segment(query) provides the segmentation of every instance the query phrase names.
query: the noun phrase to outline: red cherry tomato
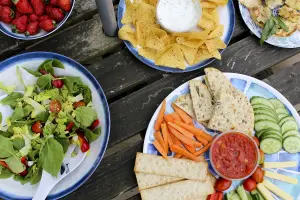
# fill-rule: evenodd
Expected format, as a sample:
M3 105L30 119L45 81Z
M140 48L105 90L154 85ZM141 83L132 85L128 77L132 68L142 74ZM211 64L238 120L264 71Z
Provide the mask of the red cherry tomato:
M5 163L7 162L1 161L0 160L0 165L8 169L9 169L9 166Z
M42 75L48 74L48 72L46 70L42 69L39 70Z
M260 156L259 164L262 164L263 163L265 159L265 155L263 151L260 149L259 148Z
M42 133L42 130L43 126L40 121L38 121L34 123L31 128L34 133Z
M86 105L84 101L79 101L77 102L76 102L73 104L74 108L75 109L79 107L84 106Z
M61 88L65 85L64 84L63 80L59 79L55 79L57 80L53 80L52 83L53 86L60 89Z
M78 137L80 144L81 148L80 146L82 152L87 152L90 148L90 146L88 142L85 138L83 133L78 133Z
M27 158L25 156L21 158L21 162L27 167L28 167Z
M66 131L71 131L74 125L74 122L69 122L66 128Z
M93 129L97 128L100 123L99 119L96 119L89 128L89 129L93 130Z
M21 176L25 176L29 173L28 172L26 168L24 171L19 174Z
M252 137L253 139L259 148L260 143L257 137L254 136Z
M257 184L256 183L253 179L250 178L246 179L243 183L244 189L248 191L249 192L250 192L256 189Z
M263 181L264 175L264 171L259 167L257 167L256 171L252 174L251 178L258 183L261 183Z
M61 110L61 103L57 100L52 100L50 103L50 111L54 113L59 113Z
M223 196L223 193L221 192L216 192L210 195L209 194L206 200L222 200Z
M220 178L216 181L215 188L216 190L221 192L227 190L229 187L230 189L230 187L232 183L232 181L221 178Z

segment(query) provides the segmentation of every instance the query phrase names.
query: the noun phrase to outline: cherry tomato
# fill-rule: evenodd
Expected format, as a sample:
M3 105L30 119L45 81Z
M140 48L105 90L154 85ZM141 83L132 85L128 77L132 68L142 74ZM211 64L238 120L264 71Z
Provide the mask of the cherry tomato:
M0 160L0 165L8 169L9 169L9 166L5 163L7 162L1 161Z
M264 171L258 166L255 172L252 174L251 178L258 183L261 183L263 181L264 175Z
M221 192L226 190L231 186L232 182L232 181L221 178L220 178L216 181L215 188L217 191L221 191Z
M100 123L99 119L96 119L89 128L89 129L93 130L93 129L97 128Z
M34 123L31 128L34 133L42 133L42 130L43 126L40 121L38 121Z
M260 156L259 164L262 164L263 163L265 159L265 155L263 151L260 149L259 148Z
M55 79L57 80L52 80L52 85L55 87L60 89L61 88L65 85L64 84L63 80L59 79Z
M29 173L28 172L26 168L24 171L19 174L21 176L25 176Z
M42 69L39 70L42 75L48 74L48 72L46 70Z
M221 192L216 192L210 195L209 194L206 200L222 200L223 196L223 193Z
M253 139L259 148L260 143L257 137L254 136L252 137Z
M80 147L82 152L87 152L90 148L90 146L88 142L85 138L83 133L81 132L82 133L78 133L78 137L81 147Z
M50 103L50 111L54 113L59 113L61 110L61 103L57 100L52 100Z
M27 158L25 156L21 158L21 162L27 167L28 167Z
M246 179L243 183L244 189L248 191L249 192L250 192L256 189L257 184L256 183L253 179L250 178Z
M73 104L74 108L75 109L79 107L84 106L86 105L84 101L79 101L77 102L76 102Z
M74 125L74 122L69 122L66 128L66 131L71 131Z

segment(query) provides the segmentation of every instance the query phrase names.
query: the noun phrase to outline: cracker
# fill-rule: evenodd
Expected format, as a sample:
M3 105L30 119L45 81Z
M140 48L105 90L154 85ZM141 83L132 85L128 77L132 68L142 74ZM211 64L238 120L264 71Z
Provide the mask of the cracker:
M162 176L153 174L137 173L136 174L136 178L138 183L138 187L140 191L146 189L154 187L159 186L166 184L183 180L183 178L180 178L168 176Z

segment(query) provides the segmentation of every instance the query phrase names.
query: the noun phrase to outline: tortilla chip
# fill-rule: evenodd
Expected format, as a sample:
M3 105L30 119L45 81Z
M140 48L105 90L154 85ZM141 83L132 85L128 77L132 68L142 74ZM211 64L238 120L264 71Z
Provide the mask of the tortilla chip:
M205 41L203 40L190 39L186 39L182 37L177 37L176 40L178 44L184 45L191 48L198 48L203 44L204 44Z
M196 118L195 115L194 111L193 106L191 95L192 94L186 94L179 96L174 102L174 104L180 108L193 118Z
M212 2L208 2L205 1L201 2L202 9L203 8L217 8L217 4L216 4Z
M211 39L222 36L224 31L224 26L222 25L217 26L210 34L209 33L208 39Z
M155 7L156 7L156 6L158 2L158 0L145 0L145 2Z
M199 22L198 21L198 26L201 28L210 30L214 29L215 25L215 22L211 19L207 18L203 15Z
M182 37L184 37L188 39L192 39L205 40L208 38L208 33L209 35L210 30L203 30L205 31L194 32L178 33L172 33L173 36Z
M138 50L138 54L144 57L154 61L157 57L157 51L154 50L149 48L139 48Z
M189 65L193 65L194 63L194 61L198 51L198 48L193 48L183 45L181 45L181 49L187 62Z
M216 50L212 52L211 51L212 56L219 60L221 60L221 55L219 51L220 50Z
M150 24L146 22L138 20L136 23L136 36L138 45L143 46L145 45L146 38L151 30L160 26L156 24Z
M128 32L125 30L121 28L118 33L118 35L120 39L129 41L136 49L137 46L137 41L135 33Z
M213 57L213 55L208 52L207 49L199 49L198 53L197 54L195 59L194 64L196 64L202 61Z
M223 6L227 4L228 2L228 0L207 0L210 2L216 3L218 5Z
M158 51L162 51L164 48L165 47L164 44L160 38L156 36L153 32L154 31L150 31L150 32L147 36L145 42L145 47L148 48L154 49Z
M211 53L218 49L222 49L226 48L226 45L222 39L218 38L213 38L215 39L210 39L205 41L205 43L209 52Z
M180 45L176 44L174 44L171 49L167 50L162 56L155 60L155 64L157 65L170 67L173 68L186 69L185 60L184 61L184 56L181 50Z
M136 8L136 19L142 21L146 22L150 24L155 24L156 22L156 11L155 7L146 3L142 2L138 4L140 5L139 6L137 10Z
M126 24L122 26L120 30L121 31L123 31L129 33L135 33L135 30L128 24Z

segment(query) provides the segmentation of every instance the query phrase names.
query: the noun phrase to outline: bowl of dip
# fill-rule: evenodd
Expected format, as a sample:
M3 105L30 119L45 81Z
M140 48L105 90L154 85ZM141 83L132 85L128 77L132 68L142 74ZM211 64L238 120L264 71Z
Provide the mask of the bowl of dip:
M247 178L251 176L255 171L258 165L259 159L259 150L254 140L249 136L241 132L237 131L231 131L229 132L223 133L216 137L213 142L210 149L210 158L211 164L217 174L223 178L229 180L242 180Z
M156 15L158 22L166 31L174 33L175 32L187 32L191 31L196 28L202 14L202 9L199 0L159 0L156 10Z

